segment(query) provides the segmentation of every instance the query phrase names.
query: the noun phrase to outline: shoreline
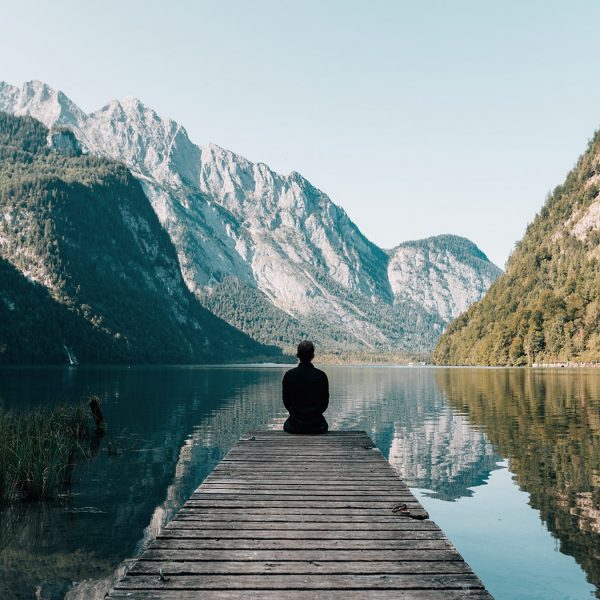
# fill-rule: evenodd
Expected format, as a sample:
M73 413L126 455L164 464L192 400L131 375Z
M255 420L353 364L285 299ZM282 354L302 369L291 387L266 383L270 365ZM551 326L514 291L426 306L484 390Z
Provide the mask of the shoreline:
M558 362L554 363L533 363L530 368L600 368L600 362Z
M588 369L600 369L600 362L565 362L533 363L529 365L443 364L438 364L425 360L388 359L375 355L370 359L366 357L349 357L345 360L330 355L315 358L314 364L325 366L366 366L381 367L388 366L392 367L437 368L526 369L546 369L559 368ZM288 362L273 362L269 361L261 362L201 363L139 363L135 364L119 363L81 363L76 365L62 364L37 364L27 363L23 364L15 363L0 364L0 370L66 369L73 370L119 369L127 370L132 369L138 370L160 368L174 369L247 368L259 367L272 368L289 368L297 365L295 359Z

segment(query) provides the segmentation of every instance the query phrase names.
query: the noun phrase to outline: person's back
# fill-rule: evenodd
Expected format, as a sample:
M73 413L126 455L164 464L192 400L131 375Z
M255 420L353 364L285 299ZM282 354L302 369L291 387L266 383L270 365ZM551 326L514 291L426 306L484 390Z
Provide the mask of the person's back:
M290 415L284 425L284 430L290 433L318 434L327 432L329 426L323 415L328 406L329 396L328 378L324 372L314 367L311 361L314 357L314 347L311 342L305 341L299 344L297 357L301 360L299 365L285 373L282 384L282 390L283 402Z

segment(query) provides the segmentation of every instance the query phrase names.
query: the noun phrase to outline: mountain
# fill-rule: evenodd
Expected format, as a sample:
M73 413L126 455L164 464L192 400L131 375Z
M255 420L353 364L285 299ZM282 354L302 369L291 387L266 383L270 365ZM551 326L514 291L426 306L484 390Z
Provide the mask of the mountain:
M82 154L72 131L59 129L52 132L35 119L0 113L0 363L63 363L67 360L86 362L210 362L279 354L272 348L266 348L214 316L189 292L180 274L176 250L158 220L140 184L122 164L103 157Z
M340 207L298 173L281 176L262 163L255 163L213 144L200 147L191 142L183 126L161 117L134 97L112 102L87 115L63 94L40 82L29 82L19 88L0 82L0 109L18 115L29 114L51 128L69 127L86 153L104 155L123 163L134 173L176 248L182 275L189 289L215 314L262 342L290 349L301 337L310 337L333 352L406 350L430 351L447 322L466 308L469 302L479 299L500 272L470 241L450 235L404 244L388 252L369 241Z
M543 362L600 362L600 133L596 133L563 184L557 187L548 198L510 257L506 271L492 286L484 298L451 324L440 340L433 354L434 360L440 364L524 365Z
M388 275L394 299L397 304L408 302L424 307L428 311L438 314L445 323L465 311L474 302L481 298L492 282L502 273L474 243L464 238L453 235L440 235L421 240L404 242L391 251L388 267Z

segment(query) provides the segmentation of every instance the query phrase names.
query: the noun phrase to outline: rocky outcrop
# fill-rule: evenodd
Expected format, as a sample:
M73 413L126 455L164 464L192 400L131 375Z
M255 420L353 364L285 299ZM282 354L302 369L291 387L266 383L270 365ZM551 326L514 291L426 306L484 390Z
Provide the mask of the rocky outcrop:
M61 127L49 131L47 140L49 147L68 157L78 156L82 154L82 148L74 134L69 128Z
M467 310L470 305L480 299L501 272L476 245L464 238L452 235L441 235L422 240L405 242L390 251L390 260L388 266L388 275L395 302L412 301L439 315L445 320L450 320Z

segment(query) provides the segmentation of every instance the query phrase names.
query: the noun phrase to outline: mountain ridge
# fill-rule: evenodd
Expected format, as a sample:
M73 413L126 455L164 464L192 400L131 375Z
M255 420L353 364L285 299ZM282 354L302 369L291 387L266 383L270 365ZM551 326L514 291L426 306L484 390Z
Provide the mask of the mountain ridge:
M135 97L111 102L87 115L61 93L40 82L28 82L20 88L0 83L0 109L37 117L50 128L58 125L70 127L86 152L104 155L124 163L137 176L159 219L175 245L183 277L189 289L223 319L239 327L240 320L233 313L219 309L224 280L233 277L241 283L239 302L245 294L258 295L291 321L336 352L346 349L425 351L431 349L446 323L482 295L501 271L489 261L465 255L459 242L457 248L431 241L427 251L400 243L391 254L369 241L344 210L297 172L280 176L263 163L254 163L215 144L196 146L181 125L161 117ZM263 329L263 342L274 342L289 350L295 341ZM247 326L250 336L257 327Z

